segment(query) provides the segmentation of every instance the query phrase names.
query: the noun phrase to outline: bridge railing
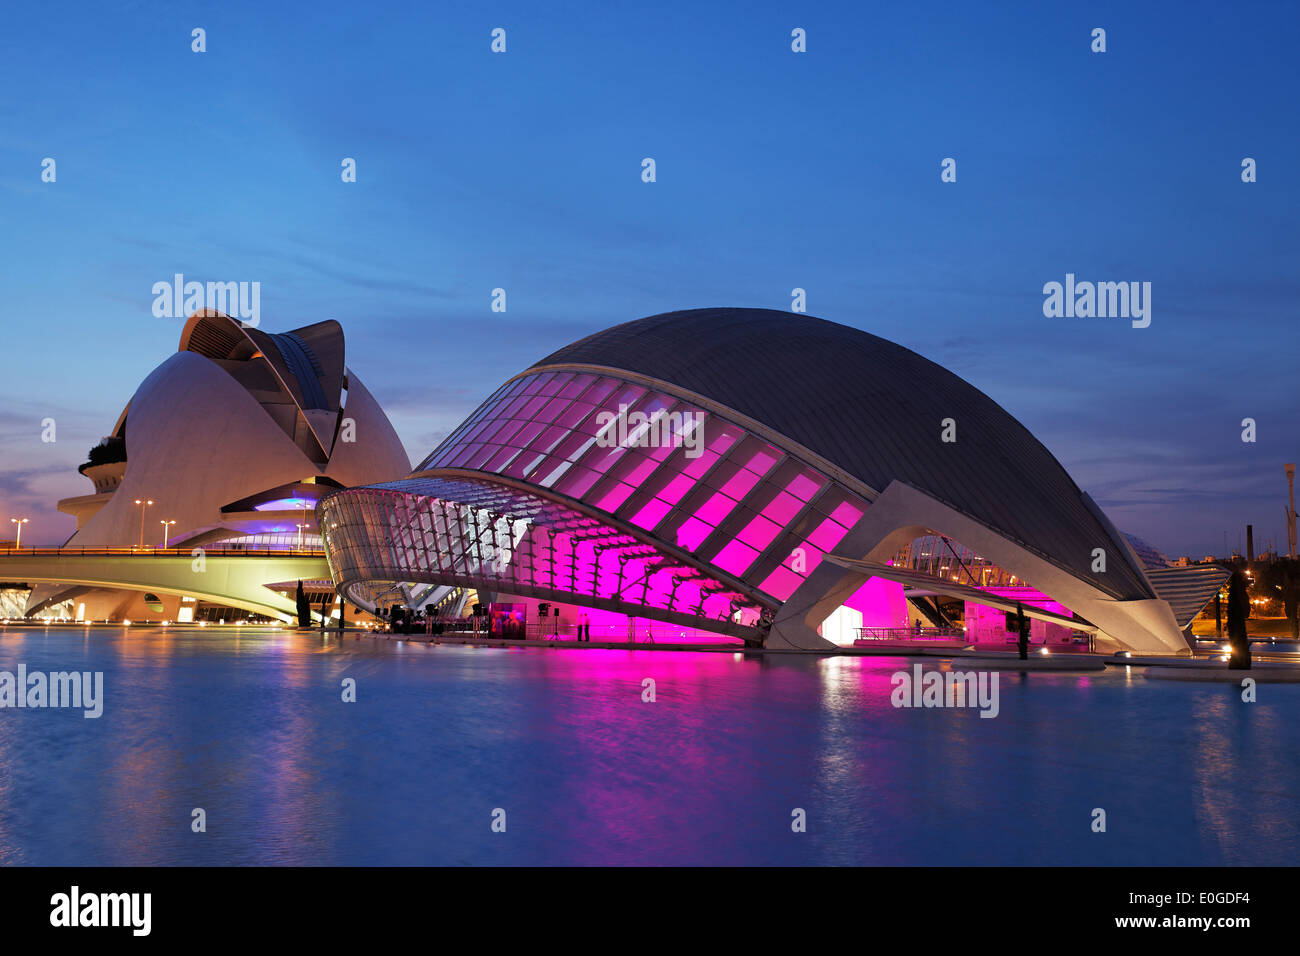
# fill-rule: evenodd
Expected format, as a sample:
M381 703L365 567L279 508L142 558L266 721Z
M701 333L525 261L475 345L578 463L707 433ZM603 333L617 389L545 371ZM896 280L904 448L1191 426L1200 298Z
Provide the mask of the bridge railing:
M864 642L875 640L897 641L965 639L965 631L959 627L858 627L856 640Z

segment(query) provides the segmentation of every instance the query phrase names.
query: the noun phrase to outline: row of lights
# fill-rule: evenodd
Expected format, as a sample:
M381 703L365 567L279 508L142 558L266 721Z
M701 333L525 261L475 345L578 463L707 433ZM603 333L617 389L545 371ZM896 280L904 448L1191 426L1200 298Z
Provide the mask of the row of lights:
M143 541L144 533L145 514L147 507L152 506L155 502L151 499L135 499L134 503L141 507L141 514L139 547L142 551L144 547ZM170 527L177 522L173 519L160 519L160 523L163 531L163 549L166 550L168 546Z
M152 500L135 499L135 504L141 506L141 524L139 546L143 550L144 517L146 508L154 504ZM19 518L10 518L11 523L15 524L17 528L15 547L21 550L21 534L23 526L31 520L25 517ZM169 530L170 526L176 524L175 520L168 520L164 519L159 521L163 528L163 548L167 549Z
M141 507L141 513L139 547L142 551L144 547L143 541L146 509L156 503L151 499L135 499L134 504ZM170 527L176 523L175 519L160 519L163 531L163 542L162 546L165 551L168 547ZM21 534L23 525L30 522L30 518L11 518L10 521L17 526L17 531L15 547L21 550ZM298 522L298 549L302 551L303 543L303 531L307 524ZM295 507L305 508L306 504L300 504Z
M70 618L60 617L59 618L41 619L47 624L51 622L63 624L81 623L85 628L100 623L89 619L78 621ZM0 626L24 624L32 624L34 620L25 618L15 619L2 618L0 622ZM377 626L372 622L362 621L353 626L365 629L371 629ZM276 629L283 629L284 625L280 622L271 622L260 626ZM249 626L249 622L245 620L239 620L228 623L236 627ZM208 627L212 622L205 620L193 623L202 628ZM127 627L133 626L133 620L124 618L120 623ZM158 623L165 628L175 623L169 620L164 620ZM228 622L220 620L215 623L219 626L225 626ZM113 623L106 619L103 624ZM143 623L153 623L151 620Z

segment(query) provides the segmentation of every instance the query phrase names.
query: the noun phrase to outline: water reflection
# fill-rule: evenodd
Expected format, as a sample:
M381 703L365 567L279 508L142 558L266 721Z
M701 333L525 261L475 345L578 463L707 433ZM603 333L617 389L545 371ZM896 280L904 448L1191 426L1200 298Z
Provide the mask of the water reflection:
M485 649L255 629L82 629L63 631L0 630L0 670L104 670L106 711L98 721L67 711L0 710L0 863L85 864L178 863L542 864L663 863L967 863L1194 864L1291 862L1296 852L1297 752L1293 744L1300 689L1270 685L1258 704L1242 704L1233 687L1145 681L1137 667L1082 675L1002 674L998 718L980 718L978 708L894 708L891 677L915 660L668 652ZM1112 833L1092 834L1090 812L1106 808ZM208 833L191 832L191 811L206 810ZM507 811L506 834L489 829L497 808ZM343 679L356 680L356 703L342 701ZM790 828L796 807L807 814L807 833Z

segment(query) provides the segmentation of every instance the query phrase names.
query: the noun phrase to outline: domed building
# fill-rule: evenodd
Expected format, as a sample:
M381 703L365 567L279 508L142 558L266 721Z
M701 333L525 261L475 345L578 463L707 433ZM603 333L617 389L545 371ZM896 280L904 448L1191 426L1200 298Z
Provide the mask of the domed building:
M193 314L182 330L178 351L146 376L109 433L79 470L94 483L94 494L59 501L59 509L76 517L77 529L64 548L156 550L163 546L184 549L286 551L321 554L314 507L325 492L405 475L411 466L398 436L377 402L345 360L344 334L338 322L330 319L284 333L263 332L217 312ZM69 601L88 619L191 619L201 608L184 594L62 584L39 585L28 600L28 613Z
M1123 535L1036 438L988 396L932 361L874 335L810 316L768 310L716 308L668 313L617 325L562 348L507 381L404 479L329 494L317 508L335 584L359 605L373 607L399 594L404 603L442 608L467 600L498 610L533 636L579 632L596 622L599 637L653 635L701 634L774 649L815 649L912 631L964 633L970 641L1008 642L1006 612L1021 604L1033 622L1034 641L1168 654L1187 652L1188 606L1210 600L1222 577L1172 578L1180 569L1148 570ZM1180 592L1177 614L1166 591Z

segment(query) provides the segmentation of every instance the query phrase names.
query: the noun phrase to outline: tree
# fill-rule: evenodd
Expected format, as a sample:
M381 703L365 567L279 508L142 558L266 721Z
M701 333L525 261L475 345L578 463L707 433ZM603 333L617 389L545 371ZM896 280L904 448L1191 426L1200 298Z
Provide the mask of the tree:
M104 438L97 444L89 449L86 460L78 469L84 473L85 468L100 465L127 461L125 438L110 435Z
M1228 640L1232 649L1229 664L1230 669L1251 669L1250 645L1246 622L1250 615L1250 601L1245 577L1240 570L1234 570L1228 584L1227 614Z

